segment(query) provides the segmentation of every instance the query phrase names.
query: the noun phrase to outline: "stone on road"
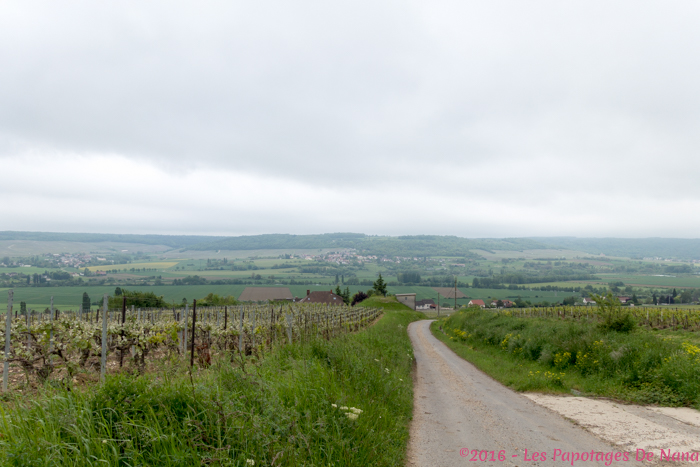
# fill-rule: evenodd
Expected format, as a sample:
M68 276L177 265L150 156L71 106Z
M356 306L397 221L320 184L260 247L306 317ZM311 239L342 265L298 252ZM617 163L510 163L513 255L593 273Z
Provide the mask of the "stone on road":
M455 354L430 333L430 320L411 323L408 330L413 345L416 362L414 393L414 413L410 434L408 465L417 467L484 466L571 466L573 454L562 460L563 453L576 453L580 459L585 454L586 460L576 460L573 464L578 466L643 465L634 461L633 454L626 463L621 456L611 462L589 457L598 453L617 453L623 450L604 442L564 418L500 384ZM464 449L469 449L469 455L463 458ZM480 453L474 461L473 449ZM498 458L498 452L504 450L502 460ZM542 460L542 454L535 453L546 453L546 460ZM555 449L559 454L554 462Z

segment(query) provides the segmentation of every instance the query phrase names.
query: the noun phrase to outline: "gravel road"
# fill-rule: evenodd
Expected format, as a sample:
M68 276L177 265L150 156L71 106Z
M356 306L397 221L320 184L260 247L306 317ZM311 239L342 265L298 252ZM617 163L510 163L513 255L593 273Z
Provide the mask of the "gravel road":
M410 433L408 465L421 467L480 466L566 466L644 465L634 461L634 453L626 462L620 453L617 460L591 460L591 453L619 453L621 449L607 444L561 416L498 383L455 354L431 334L429 327L431 321L426 320L412 323L408 329L413 345L417 366L414 385L414 415ZM579 459L572 464L573 454L563 461L563 453L578 453ZM545 453L546 460L541 460L542 454L535 458L535 453ZM462 457L465 448L470 451L468 457ZM500 461L497 456L502 449L503 456ZM472 450L478 450L475 461ZM585 452L586 461L581 460ZM556 461L552 457L558 453Z

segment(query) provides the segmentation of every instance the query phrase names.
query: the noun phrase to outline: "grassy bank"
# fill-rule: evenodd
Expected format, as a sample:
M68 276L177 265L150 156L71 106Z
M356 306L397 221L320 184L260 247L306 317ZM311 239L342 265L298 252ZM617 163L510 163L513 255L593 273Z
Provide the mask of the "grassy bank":
M516 318L480 310L470 310L457 313L449 317L433 323L433 333L461 356L506 385L520 391L573 392L610 397L640 403L676 406L685 405L700 408L700 347L683 339L673 338L640 328L630 333L607 331L594 322L561 320L556 318Z
M285 345L257 363L218 361L211 369L195 371L193 378L180 375L176 364L164 366L158 373L139 377L124 375L112 376L102 385L86 390L47 389L29 399L16 398L3 402L0 423L0 459L5 459L1 465L32 466L152 465L167 466L214 465L223 466L275 465L280 466L393 466L403 464L412 407L411 371L413 359L406 326L420 315L389 299L374 299L367 304L385 306L385 314L375 325L359 333L343 336L331 341L319 340L302 345Z

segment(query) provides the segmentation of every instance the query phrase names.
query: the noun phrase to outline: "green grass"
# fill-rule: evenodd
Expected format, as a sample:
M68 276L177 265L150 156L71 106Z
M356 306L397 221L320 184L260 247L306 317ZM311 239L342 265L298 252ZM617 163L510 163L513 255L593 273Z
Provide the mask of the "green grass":
M499 381L519 391L569 392L573 390L586 394L604 396L633 402L675 406L682 405L700 407L700 348L691 346L698 340L688 339L681 332L671 339L665 334L640 328L629 334L602 330L596 323L562 320L551 318L516 318L485 311L468 310L456 313L448 318L433 322L433 333L457 353Z
M413 402L411 373L413 364L412 349L406 330L408 324L421 316L389 298L371 298L365 305L385 307L385 314L376 324L361 332L340 337L330 341L321 340L281 347L256 364L249 360L245 366L221 359L212 369L195 371L193 380L184 375L179 363L162 364L158 373L137 377L124 374L112 376L100 387L83 389L45 388L39 395L11 398L0 406L0 458L6 459L2 465L19 466L157 465L162 466L246 466L249 458L257 465L306 466L403 466ZM342 407L353 407L362 410L354 421L346 415L350 411Z

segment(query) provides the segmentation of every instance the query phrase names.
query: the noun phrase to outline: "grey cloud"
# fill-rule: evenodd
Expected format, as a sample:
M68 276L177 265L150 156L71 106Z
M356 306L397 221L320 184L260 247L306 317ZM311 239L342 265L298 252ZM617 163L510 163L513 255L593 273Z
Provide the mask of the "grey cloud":
M7 159L33 153L82 155L111 154L158 166L178 177L202 169L308 182L344 193L381 183L396 191L416 180L442 183L457 201L540 207L575 204L581 213L586 199L617 199L632 211L631 192L638 202L698 201L700 95L699 78L700 29L695 26L700 6L693 2L593 1L589 2L513 1L468 2L440 0L433 2L147 2L4 2L0 10L0 158ZM504 224L496 222L478 236L497 231ZM415 232L397 216L394 225ZM592 206L585 214L597 218ZM57 192L57 198L75 195Z

